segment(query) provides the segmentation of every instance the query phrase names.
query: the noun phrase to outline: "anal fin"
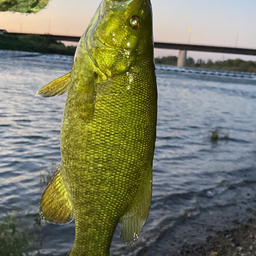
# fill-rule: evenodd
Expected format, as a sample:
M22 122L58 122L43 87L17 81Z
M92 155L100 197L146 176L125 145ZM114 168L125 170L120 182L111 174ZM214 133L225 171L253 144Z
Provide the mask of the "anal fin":
M56 79L43 87L36 93L36 96L46 97L50 97L63 94L68 91L68 86L70 79L70 72L63 76L57 79Z
M150 165L142 178L141 183L136 195L128 209L126 213L120 218L121 230L121 238L124 243L129 244L133 244L137 239L142 229L142 228L146 221L149 211L151 201L152 191L152 165Z
M57 171L51 180L49 184L45 190L41 199L40 206L40 214L42 217L44 221L53 223L58 224L64 224L70 222L73 218L73 214L72 205L68 197L68 195L60 173L61 164L57 169Z

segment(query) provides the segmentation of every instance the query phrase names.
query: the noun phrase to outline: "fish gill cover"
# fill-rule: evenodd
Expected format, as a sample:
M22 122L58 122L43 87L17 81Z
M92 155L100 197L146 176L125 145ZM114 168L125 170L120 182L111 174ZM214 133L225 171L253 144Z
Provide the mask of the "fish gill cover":
M45 7L48 4L49 0L0 0L0 11L8 11L26 13L35 13L39 11Z

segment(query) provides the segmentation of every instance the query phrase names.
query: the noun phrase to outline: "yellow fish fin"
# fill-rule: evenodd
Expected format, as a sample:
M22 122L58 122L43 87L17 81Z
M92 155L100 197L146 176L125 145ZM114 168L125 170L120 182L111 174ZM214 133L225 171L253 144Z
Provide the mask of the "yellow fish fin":
M68 195L60 173L61 164L57 169L57 171L51 180L49 184L45 190L41 199L40 206L40 214L42 217L44 221L53 223L58 224L64 224L69 222L72 221L73 217L73 212L71 203L68 197Z
M151 201L152 189L152 166L150 165L148 169L142 178L142 180L136 195L128 209L126 213L120 218L121 230L121 238L124 243L129 244L133 244L137 239L142 229L142 228L146 221L149 211Z
M51 82L40 89L36 94L36 96L46 97L50 97L58 95L61 95L67 92L68 88L68 85L70 81L70 72L63 76Z

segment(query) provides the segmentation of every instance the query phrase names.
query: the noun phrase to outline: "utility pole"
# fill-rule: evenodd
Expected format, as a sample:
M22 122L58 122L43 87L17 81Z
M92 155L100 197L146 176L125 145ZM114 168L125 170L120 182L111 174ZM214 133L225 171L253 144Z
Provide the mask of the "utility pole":
M190 44L191 35L192 29L190 27L189 32L188 44Z
M49 21L48 34L50 34L50 29L51 23L51 19L50 17Z
M237 48L238 41L239 31L238 29L237 31L236 40L235 47Z
M22 23L23 19L20 19L21 23L20 21L20 33L22 33Z

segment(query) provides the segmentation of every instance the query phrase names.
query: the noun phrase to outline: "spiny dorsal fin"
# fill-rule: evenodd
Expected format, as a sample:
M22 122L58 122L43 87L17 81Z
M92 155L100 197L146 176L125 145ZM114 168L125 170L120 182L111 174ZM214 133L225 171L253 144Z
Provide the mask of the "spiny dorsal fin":
M68 86L70 79L70 72L63 76L51 82L40 89L36 94L36 96L46 97L50 97L63 94L68 91Z
M45 190L41 199L40 206L40 214L42 217L44 221L53 223L58 224L64 224L69 222L72 221L73 217L73 212L71 203L68 197L68 195L60 173L61 164L57 169L57 171L54 176Z
M121 230L121 238L124 243L129 244L133 244L137 239L142 229L142 228L146 221L149 211L151 201L152 189L152 166L150 165L142 178L141 183L136 195L128 209L126 213L120 218Z

